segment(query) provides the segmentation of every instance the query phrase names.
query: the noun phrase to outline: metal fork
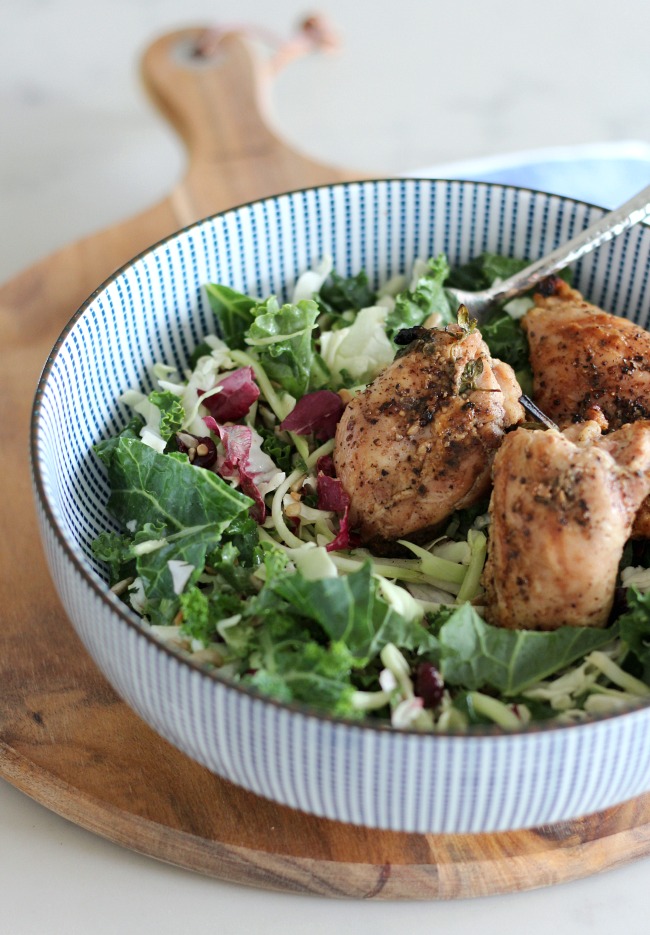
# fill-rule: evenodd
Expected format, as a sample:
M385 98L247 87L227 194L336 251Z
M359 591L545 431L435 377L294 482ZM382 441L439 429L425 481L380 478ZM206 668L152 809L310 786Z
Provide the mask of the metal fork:
M521 271L485 290L473 292L452 288L447 290L461 304L466 306L470 314L480 325L493 305L503 303L524 293L545 278L555 273L616 237L647 217L650 213L650 185L622 205L605 215L569 241L546 256L534 262Z

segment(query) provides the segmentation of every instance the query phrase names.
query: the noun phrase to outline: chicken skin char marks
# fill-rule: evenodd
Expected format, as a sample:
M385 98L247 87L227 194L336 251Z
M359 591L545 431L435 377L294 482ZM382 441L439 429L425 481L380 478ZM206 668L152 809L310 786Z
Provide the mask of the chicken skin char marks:
M490 489L492 461L506 430L525 418L519 399L522 393L510 366L492 358L479 332L453 324L444 329L411 328L409 344L399 351L393 363L347 405L337 429L333 459L338 477L350 499L350 521L364 543L384 552L391 550L389 544L400 538L419 539L431 534L456 510L471 506Z

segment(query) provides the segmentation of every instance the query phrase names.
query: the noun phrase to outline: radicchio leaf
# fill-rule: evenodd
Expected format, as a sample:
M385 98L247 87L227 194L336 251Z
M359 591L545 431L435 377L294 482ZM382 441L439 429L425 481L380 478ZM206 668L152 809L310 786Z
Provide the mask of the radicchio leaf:
M270 457L261 450L262 438L249 426L234 424L220 425L213 417L209 416L204 419L206 426L219 437L224 450L219 452L215 471L223 478L233 478L238 481L242 491L254 500L255 505L251 510L251 514L259 524L263 523L266 515L265 495L279 485L285 479L285 474L279 470Z
M343 488L341 481L337 478L328 475L324 473L319 473L317 477L318 509L327 510L339 513L344 513L345 509L349 506L350 498Z
M334 476L334 467L331 456L323 456L318 462L317 486L318 500L318 508L335 512L339 515L339 531L335 538L326 547L326 551L334 551L351 549L357 547L360 543L358 537L350 530L349 521L350 498L344 489L340 480Z
M298 435L314 434L317 440L325 441L334 437L337 425L343 412L345 405L338 394L330 390L317 390L302 397L293 409L280 425L281 430L286 430Z
M335 539L326 545L326 551L332 551L347 550L355 548L360 545L360 538L350 530L349 523L349 504L339 520L339 531Z
M234 422L244 417L261 394L259 388L255 382L253 369L249 366L237 369L218 382L217 386L221 387L221 391L202 400L204 404L217 422ZM198 395L203 398L205 391L198 390Z
M328 454L320 457L317 462L317 483L318 509L333 511L339 515L339 531L335 538L326 547L327 551L345 550L354 548L360 545L360 539L349 529L349 518L350 500L349 496L345 491L340 480L335 475L335 469L332 456Z
M333 478L336 474L332 455L328 454L322 456L318 459L316 467L317 469L317 474L323 474Z

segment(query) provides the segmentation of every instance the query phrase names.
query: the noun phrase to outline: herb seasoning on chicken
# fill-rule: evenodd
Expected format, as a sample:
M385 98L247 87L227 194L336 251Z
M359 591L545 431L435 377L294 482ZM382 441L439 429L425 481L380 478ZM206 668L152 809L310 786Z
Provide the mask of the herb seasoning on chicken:
M535 305L521 321L528 338L534 381L534 400L560 428L594 418L604 431L617 429L627 423L650 419L650 333L629 320L608 313L584 300L580 293L558 278L550 278L546 284L546 294L535 294ZM632 533L634 537L650 538L650 501L646 500L639 509Z
M334 456L337 475L350 499L350 521L364 542L377 547L400 538L415 538L429 534L455 510L472 505L489 490L492 460L506 429L525 418L519 399L521 391L510 366L492 358L478 330L468 322L439 329L413 328L401 336L410 343L399 351L393 363L347 405L337 429Z
M482 576L486 591L486 619L493 624L512 629L553 630L563 626L606 626L612 606L619 563L637 511L644 498L650 493L650 422L635 422L602 437L598 423L591 421L564 430L530 431L521 428L507 435L494 460L494 485L490 505L491 522L487 562Z
M561 429L569 424L591 419L600 411L604 415L610 430L640 419L650 419L650 333L629 320L610 314L587 302L580 293L558 278L550 278L545 285L547 294L535 294L535 305L522 320L522 325L527 334L534 380L534 401Z

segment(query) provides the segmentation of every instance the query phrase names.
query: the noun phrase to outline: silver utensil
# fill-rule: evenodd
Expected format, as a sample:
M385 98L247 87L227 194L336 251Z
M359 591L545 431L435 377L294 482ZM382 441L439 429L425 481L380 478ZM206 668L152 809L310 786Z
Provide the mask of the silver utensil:
M447 289L459 303L466 306L471 316L480 324L494 304L501 304L526 292L542 280L579 259L627 230L650 215L650 185L622 205L602 217L576 236L546 256L534 262L521 271L485 290L474 292L451 288Z

